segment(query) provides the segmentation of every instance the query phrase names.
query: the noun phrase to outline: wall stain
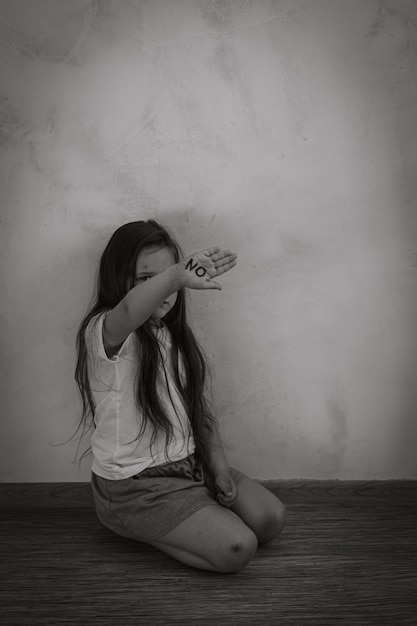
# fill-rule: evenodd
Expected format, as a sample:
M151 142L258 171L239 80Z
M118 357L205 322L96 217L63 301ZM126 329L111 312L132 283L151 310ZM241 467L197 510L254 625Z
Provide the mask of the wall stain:
M368 32L368 37L371 39L375 37L380 34L380 32L384 29L385 25L384 5L386 4L386 0L379 0L377 8L376 17L375 21L370 25Z
M327 405L330 422L330 432L333 447L339 452L343 452L346 446L347 430L347 419L345 413L338 402L337 402L333 396L327 400Z
M229 30L236 15L241 13L249 4L249 0L222 0L205 0L199 3L202 9L204 19L206 20L210 27L220 31Z
M377 4L376 18L369 28L368 31L368 37L371 39L377 36L386 28L388 23L391 27L393 21L399 21L405 29L416 28L417 22L417 16L415 13L417 6L414 0L405 0L401 2L386 0L379 0Z
M21 127L27 127L21 118L19 112L11 100L6 96L0 96L0 148L7 144L10 138L20 131Z
M215 50L214 65L219 75L230 88L238 106L236 108L236 115L240 116L241 122L244 126L250 127L256 131L259 131L257 118L253 101L252 95L248 86L249 82L244 68L239 63L235 52L232 46L223 37L218 43Z
M40 32L32 32L22 31L16 16L12 17L13 24L6 36L6 40L9 50L20 56L27 57L37 62L60 63L75 65L81 65L81 49L95 21L98 0L90 0L86 5L85 1L80 7L75 3L71 6L57 6L56 13L49 15L50 28ZM32 11L36 12L36 7L31 7Z
M321 470L324 470L328 476L336 476L340 475L343 464L347 443L347 427L348 421L345 412L338 401L331 395L326 402L328 421L328 430L330 441L328 439L326 444L322 444L318 446L316 452Z

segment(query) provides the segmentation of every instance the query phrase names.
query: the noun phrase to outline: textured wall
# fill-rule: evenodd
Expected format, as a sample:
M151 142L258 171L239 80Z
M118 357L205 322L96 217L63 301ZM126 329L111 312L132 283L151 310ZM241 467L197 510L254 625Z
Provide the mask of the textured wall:
M193 323L213 363L221 427L229 462L257 478L417 478L416 442L417 196L417 9L414 0L131 0L1 0L0 4L1 228L1 326L2 356L1 481L57 481L89 479L89 463L72 465L77 443L57 446L71 436L82 409L73 377L76 330L91 297L97 261L112 231L126 221L154 217L169 226L189 253L215 243L238 251L240 264L224 281L223 292L192 293Z

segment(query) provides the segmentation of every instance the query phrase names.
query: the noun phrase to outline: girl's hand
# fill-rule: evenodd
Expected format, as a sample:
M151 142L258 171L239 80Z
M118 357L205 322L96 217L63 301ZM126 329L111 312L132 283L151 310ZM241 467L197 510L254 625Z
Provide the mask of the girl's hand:
M217 499L221 505L227 508L233 505L238 495L238 489L236 484L234 480L231 475L227 472L221 472L215 479L215 487L217 495Z
M195 289L223 289L220 284L212 279L223 274L233 268L236 264L237 255L228 250L222 250L218 247L214 247L191 255L178 264L181 282L184 287Z

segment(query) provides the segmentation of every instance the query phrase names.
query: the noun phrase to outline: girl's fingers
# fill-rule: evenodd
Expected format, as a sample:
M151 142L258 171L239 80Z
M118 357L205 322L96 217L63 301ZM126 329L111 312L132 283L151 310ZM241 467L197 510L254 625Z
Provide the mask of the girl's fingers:
M210 258L214 263L221 262L225 259L233 259L237 258L237 254L233 253L228 249L222 250L218 247L214 247L204 251L205 255L210 257Z
M217 255L220 251L220 247L219 246L215 246L205 250L204 251L203 253L207 256L213 259L213 256Z
M216 265L216 274L219 275L220 275L228 271L234 267L235 267L237 263L236 262L235 260L232 261L223 265Z
M219 261L225 260L229 260L236 259L238 255L229 251L223 251L222 253L218 255L219 257Z
M217 494L217 498L220 503L224 506L229 507L233 505L238 495L238 489L234 481L231 480L224 482L218 487L221 487Z
M215 289L222 290L222 286L218 283L216 281L208 280L200 286L203 289Z
M216 267L216 268L233 262L236 263L237 257L237 255L229 255L224 257L219 260L214 262L214 264Z

